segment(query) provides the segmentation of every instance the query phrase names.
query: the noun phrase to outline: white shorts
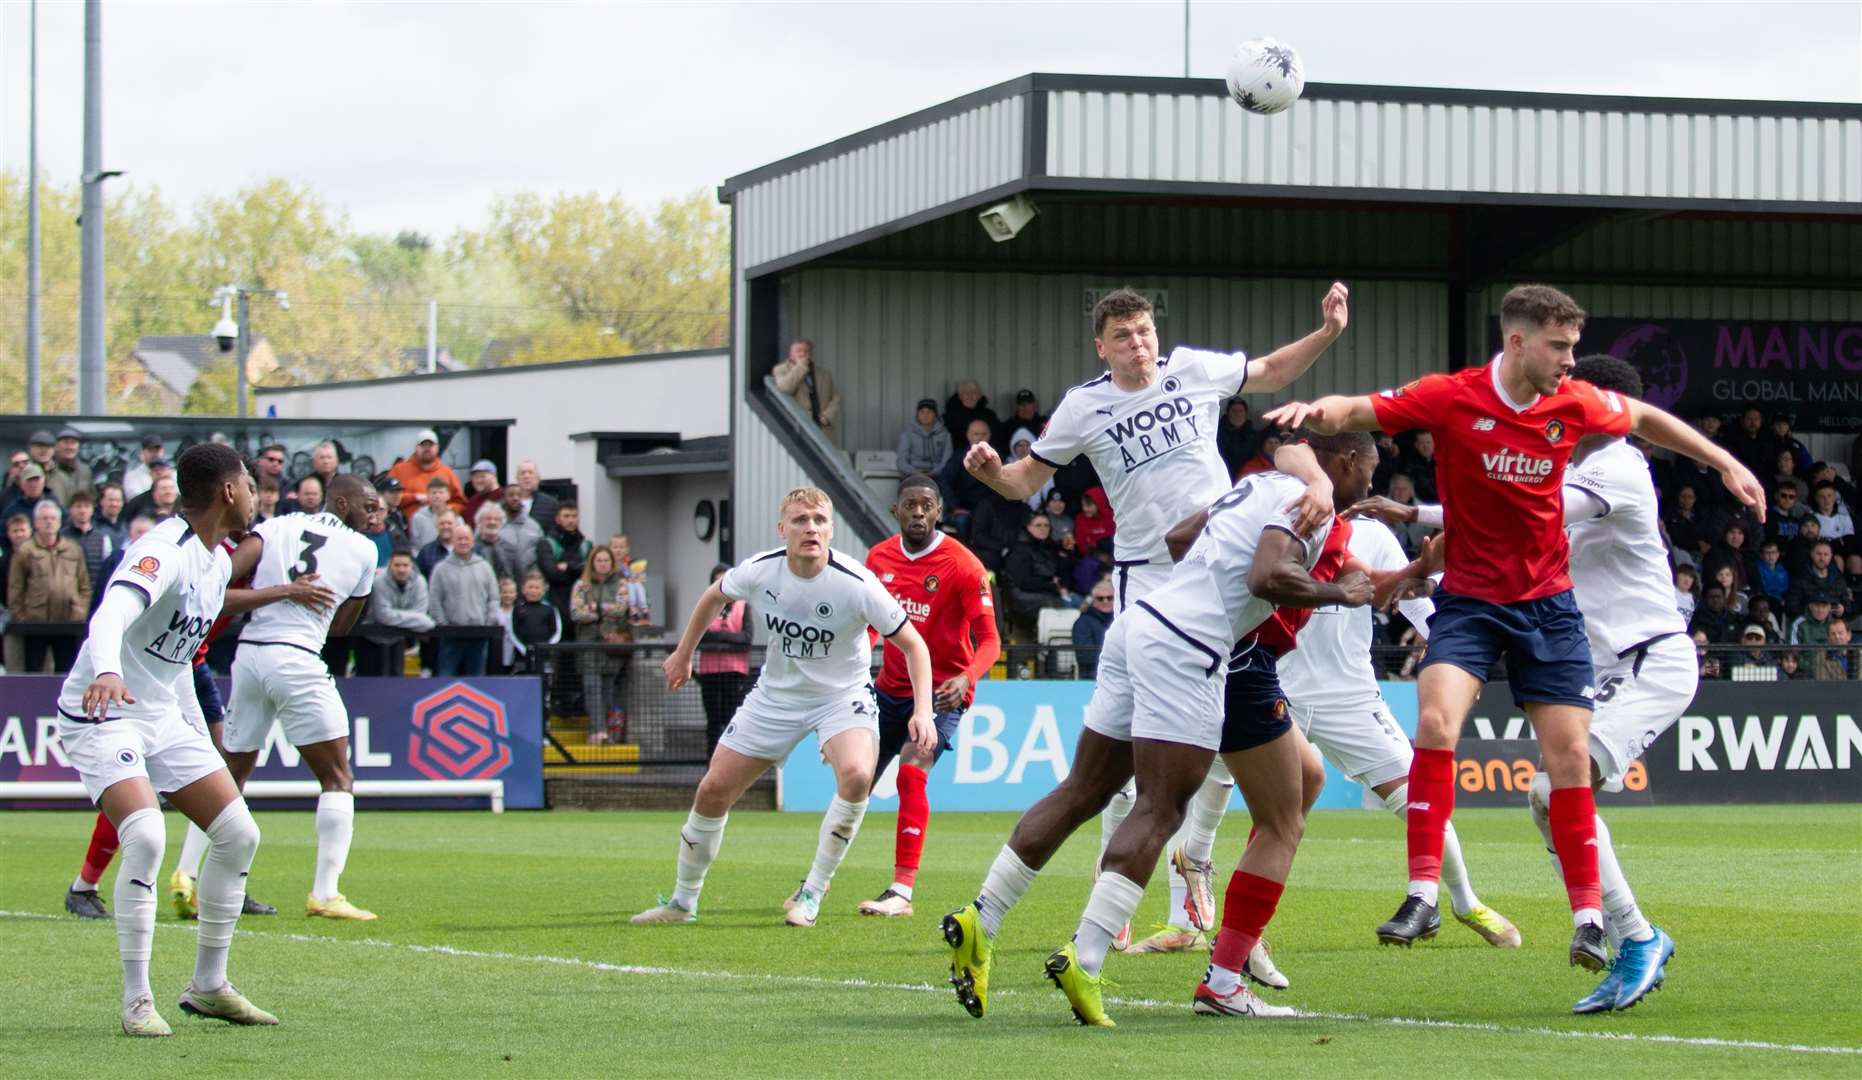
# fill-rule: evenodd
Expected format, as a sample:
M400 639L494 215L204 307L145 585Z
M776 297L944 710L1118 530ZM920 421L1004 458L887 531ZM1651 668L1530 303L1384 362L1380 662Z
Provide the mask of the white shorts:
M1174 564L1141 563L1128 565L1115 565L1113 580L1117 609L1122 614L1137 600L1146 598L1169 580Z
M1084 727L1124 743L1140 739L1187 744L1218 751L1222 733L1226 665L1211 663L1208 655L1189 646L1147 611L1138 608L1115 619L1104 640L1093 694L1085 710Z
M1620 792L1629 768L1665 730L1672 726L1692 702L1698 687L1698 663L1693 643L1686 635L1677 633L1608 663L1596 665L1597 692L1590 727L1590 751L1601 775L1603 791Z
M821 748L837 735L849 730L862 729L872 733L876 752L878 737L878 711L871 687L863 687L830 698L812 708L767 701L752 692L738 708L718 743L746 756L780 764L809 733L814 733Z
M251 752L261 749L275 722L281 724L287 740L295 748L329 741L350 735L349 716L320 655L292 645L240 644L233 666L231 691L222 740L228 752Z
M1413 747L1381 697L1356 701L1311 705L1291 704L1292 718L1301 731L1340 772L1369 789L1408 776L1413 756Z
M77 722L61 714L58 731L67 758L78 773L93 804L107 788L132 777L146 777L158 793L176 792L226 766L203 725L178 711L164 718L121 717L97 723Z

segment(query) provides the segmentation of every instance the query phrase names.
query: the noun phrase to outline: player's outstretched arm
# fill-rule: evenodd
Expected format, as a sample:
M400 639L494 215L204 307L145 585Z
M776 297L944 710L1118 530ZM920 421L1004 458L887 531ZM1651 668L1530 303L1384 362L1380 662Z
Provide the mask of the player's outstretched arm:
M730 601L724 596L718 583L714 581L704 592L696 603L678 644L662 665L668 690L678 690L690 680L693 664L693 654L706 629L718 616Z
M1202 532L1208 520L1208 510L1205 508L1187 517L1172 527L1166 534L1166 542L1172 562L1179 562L1188 552Z
M1726 487L1743 503L1754 511L1761 523L1765 520L1767 500L1763 487L1751 472L1722 447L1712 442L1694 428L1661 409L1639 400L1628 399L1634 433L1651 443L1684 455L1719 472Z
M1341 282L1334 282L1322 300L1323 324L1319 329L1266 355L1249 361L1245 390L1251 393L1272 393L1289 385L1306 372L1326 349L1342 335L1349 321L1348 288Z
M929 650L922 637L907 618L889 639L900 648L906 660L912 689L914 704L912 717L908 723L908 735L921 753L929 755L935 752L938 740L933 708L933 680Z
M1274 459L1276 469L1304 482L1307 490L1286 509L1298 508L1295 524L1300 536L1309 536L1334 515L1334 490L1332 482L1319 465L1312 449L1305 444L1287 443L1277 450Z
M1054 468L1032 457L1004 466L993 447L985 442L972 446L964 456L964 468L1000 495L1015 500L1026 499L1042 487L1057 472Z
M1263 530L1248 576L1249 593L1280 607L1311 608L1334 604L1349 607L1361 606L1372 601L1373 588L1369 578L1361 572L1348 573L1337 582L1323 582L1313 579L1302 563L1303 542L1280 527L1268 527Z
M1264 419L1280 427L1297 429L1303 426L1318 434L1331 435L1346 431L1376 431L1381 429L1370 397L1365 395L1352 396L1330 395L1309 403L1289 402L1264 413Z

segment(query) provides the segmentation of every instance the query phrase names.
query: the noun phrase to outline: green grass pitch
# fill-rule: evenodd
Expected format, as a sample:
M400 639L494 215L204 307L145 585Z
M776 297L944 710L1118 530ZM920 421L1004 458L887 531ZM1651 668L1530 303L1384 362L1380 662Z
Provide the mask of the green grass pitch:
M1649 915L1678 939L1666 988L1629 1013L1578 1019L1567 1011L1596 979L1565 964L1569 914L1525 811L1464 811L1456 817L1479 892L1522 927L1524 949L1499 953L1450 920L1437 940L1407 952L1377 946L1370 930L1393 909L1402 879L1401 828L1385 814L1334 811L1315 815L1269 938L1294 987L1274 998L1319 1015L1288 1022L1197 1019L1187 1007L1204 955L1110 958L1116 1030L1080 1030L1040 973L1040 958L1070 935L1086 893L1098 826L1090 826L1057 856L1000 936L988 1018L972 1021L948 993L937 916L968 899L1013 822L1012 815L933 815L914 919L862 919L852 908L889 882L892 815L870 815L813 931L784 927L778 906L811 859L817 822L811 815L735 814L695 926L631 928L625 920L670 887L679 815L660 813L360 813L344 891L383 917L371 925L303 918L315 843L309 813L260 813L265 836L250 886L283 914L243 920L232 956L233 980L283 1026L242 1030L184 1017L173 1004L192 965L193 932L164 908L155 941L153 982L175 1038L141 1042L117 1033L118 970L111 927L62 915L61 895L80 861L91 818L77 813L0 814L0 948L9 985L0 1027L7 1076L607 1076L900 1077L1169 1075L1344 1076L1545 1076L1862 1075L1862 806L1618 809L1609 814L1621 856ZM1232 866L1247 828L1239 813L1225 823L1216 857ZM1158 875L1139 923L1161 920L1166 890ZM180 845L179 817L171 813L167 876Z

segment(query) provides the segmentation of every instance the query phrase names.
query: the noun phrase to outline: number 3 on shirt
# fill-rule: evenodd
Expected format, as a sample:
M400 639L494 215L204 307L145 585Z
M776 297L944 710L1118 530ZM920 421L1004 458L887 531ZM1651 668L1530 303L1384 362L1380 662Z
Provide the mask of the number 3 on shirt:
M294 582L304 575L315 573L317 569L317 559L316 552L327 543L327 536L314 532L306 531L301 534L303 546L298 562L289 570L288 579Z

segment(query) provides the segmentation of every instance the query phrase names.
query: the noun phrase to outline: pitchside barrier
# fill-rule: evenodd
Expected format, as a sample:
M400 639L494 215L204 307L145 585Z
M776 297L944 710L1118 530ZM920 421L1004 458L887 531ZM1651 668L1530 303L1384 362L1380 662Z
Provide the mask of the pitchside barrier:
M539 808L544 805L542 766L542 702L536 678L438 678L335 678L351 719L351 752L356 794L366 800L393 799L428 806ZM57 700L63 684L62 677L17 675L0 678L0 802L14 807L64 805L87 800L77 774L66 761L58 736ZM251 798L315 798L318 785L276 727L260 753L248 794ZM219 679L224 698L229 680Z
M1620 794L1602 795L1603 804L1809 803L1862 801L1862 682L1793 680L1781 682L1706 681L1682 718L1652 743ZM1025 810L1067 774L1093 684L1082 680L982 681L950 751L929 776L929 800L939 810ZM1523 806L1539 755L1522 711L1515 707L1505 682L1489 682L1471 715L1457 748L1458 806ZM811 740L798 747L781 772L780 808L813 813L825 809L836 790L832 776ZM1327 781L1316 807L1382 809L1382 802L1326 764ZM1415 682L1385 681L1380 688L1398 722L1413 738L1417 713ZM872 808L896 809L896 762L877 783Z

